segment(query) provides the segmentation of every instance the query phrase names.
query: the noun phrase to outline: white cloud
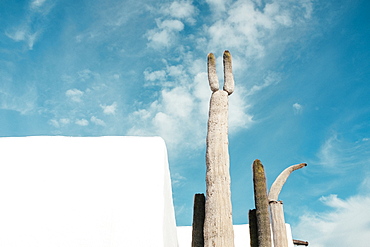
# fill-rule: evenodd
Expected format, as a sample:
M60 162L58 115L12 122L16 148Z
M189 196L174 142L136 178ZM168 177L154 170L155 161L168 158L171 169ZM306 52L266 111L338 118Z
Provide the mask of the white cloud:
M32 86L27 86L26 90L20 90L23 92L15 92L9 88L9 85L14 81L10 78L0 78L4 80L2 80L2 85L0 85L0 109L3 109L16 111L22 114L27 114L32 112L37 109L37 102L38 96L36 87Z
M163 104L165 112L172 116L182 118L184 118L190 115L192 110L194 109L194 101L192 95L185 88L179 87L177 87L170 91L163 90L162 93Z
M176 44L179 38L179 34L185 27L184 22L188 24L192 25L196 22L195 18L194 18L198 10L193 6L191 1L175 1L170 4L164 4L159 8L159 12L161 15L161 17L156 19L157 28L149 30L146 34L148 41L148 46L157 49L170 47Z
M166 78L166 71L162 70L161 70L150 72L147 70L144 71L144 76L145 80L152 82L157 81L164 81Z
M370 143L362 140L362 139L356 141L350 140L346 138L342 135L336 132L335 132L325 140L318 151L317 156L318 160L310 162L312 163L320 165L322 169L331 174L340 175L346 177L349 172L355 171L357 172L362 171L363 175L367 173L367 167L370 162Z
M104 121L94 116L92 116L90 120L91 122L97 125L104 126L106 125Z
M161 95L158 101L154 101L148 108L138 110L131 115L133 127L128 132L129 135L159 135L165 139L170 148L180 144L181 145L189 146L193 145L192 148L199 146L199 136L204 135L199 127L199 115L198 102L189 91L189 90L183 87L176 87L170 90L166 89L162 90Z
M222 12L226 11L226 6L230 4L231 1L229 0L206 0L206 2L210 5L211 9L216 13L214 14L220 14Z
M233 94L229 96L229 125L230 133L232 134L240 130L240 129L244 129L250 127L253 123L253 116L247 112L248 107L247 103L243 98L243 91L245 91L241 88L237 88L237 90Z
M297 33L299 29L298 25L304 23L298 19L305 14L307 3L301 4L278 1L268 3L264 6L256 7L256 3L252 1L236 1L232 3L225 1L209 0L208 3L219 12L225 11L225 13L215 20L215 22L205 27L205 31L207 32L209 41L209 50L222 49L229 48L227 49L236 50L244 54L250 58L263 58L266 54L266 49L276 43L280 46L273 48L283 49L287 43L295 40L293 39L286 39L286 35L282 41L280 33L297 24ZM292 4L295 4L293 9Z
M89 125L89 121L85 119L80 119L75 121L76 124L81 126L85 126Z
M311 247L324 247L328 246L345 247L351 246L362 247L368 247L370 240L370 212L369 208L370 202L370 195L357 195L344 200L337 197L337 195L329 195L331 196L321 198L321 201L331 209L329 211L321 212L312 212L306 213L301 217L298 225L292 228L295 238L308 240Z
M81 98L84 94L83 92L77 89L71 89L67 90L65 94L67 94L65 95L73 101L76 102L80 102L82 101Z
M111 105L101 105L99 106L103 109L103 113L107 115L115 115L117 108L117 103L115 102Z
M60 126L58 121L54 119L50 119L48 122L48 123L56 128L59 128Z
M157 24L157 28L148 31L147 34L149 45L150 46L154 48L170 47L170 46L174 45L177 40L178 32L182 31L184 29L184 25L181 21L177 20L166 20L162 21L158 19L156 20Z
M169 7L165 7L163 8L163 12L169 15L174 18L183 19L192 24L196 23L194 18L193 18L196 13L196 9L192 4L190 1L173 1Z
M47 0L35 0L31 2L31 8L38 8L42 6L46 1Z
M29 51L30 50L32 50L35 43L40 33L39 31L33 32L29 31L27 27L21 27L11 32L6 32L6 35L10 38L17 42L24 41L27 43Z
M58 121L63 125L66 125L70 123L71 122L70 119L66 118L63 118Z
M303 109L303 106L302 105L298 103L294 103L293 106L294 114L298 115L296 114L301 114Z
M22 18L20 18L20 22L19 24L8 29L5 33L7 36L17 42L24 41L27 45L29 50L33 50L34 45L40 37L46 27L45 23L48 21L46 17L52 9L54 5L53 3L45 4L46 0L34 0L30 3L28 11L26 11L26 15Z
M281 80L281 75L278 73L269 71L264 78L262 83L253 85L247 92L246 95L250 96L255 94L264 89L272 85L274 85L278 84Z
M71 120L70 122L70 119L66 118L62 118L58 120L56 119L50 119L48 122L48 123L56 128L60 128L66 125L70 124Z
M176 186L179 187L183 185L184 181L186 181L186 178L184 177L179 173L173 173L175 174L171 174L171 180L172 186Z
M82 70L77 73L78 75L78 79L82 81L85 81L91 78L94 74L96 75L97 73L93 73L92 71L88 69L83 69L85 70Z
M177 20L165 20L157 23L158 27L158 28L163 29L170 31L178 32L183 30L184 29L184 25L181 21Z
M26 35L26 30L24 29L20 29L16 30L12 33L6 33L7 36L15 41L22 41L26 39L27 33Z

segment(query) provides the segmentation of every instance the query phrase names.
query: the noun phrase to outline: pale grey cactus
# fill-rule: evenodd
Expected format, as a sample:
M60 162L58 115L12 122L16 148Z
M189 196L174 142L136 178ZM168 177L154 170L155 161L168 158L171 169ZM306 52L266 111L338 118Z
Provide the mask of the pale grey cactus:
M232 220L232 211L230 185L228 142L228 97L234 90L234 81L232 73L232 61L231 54L226 50L223 55L224 71L224 86L222 91L219 88L218 78L216 72L216 61L215 57L212 53L208 55L208 79L212 94L210 102L208 126L207 139L206 162L207 167L206 178L206 200L204 230L204 247L234 247L234 236Z
M282 188L290 174L294 171L302 168L308 165L305 163L300 163L302 164L293 165L285 169L276 179L272 185L269 192L268 196L270 207L272 225L273 237L274 247L288 247L288 242L286 229L283 209L283 205L282 201L278 201L278 197Z

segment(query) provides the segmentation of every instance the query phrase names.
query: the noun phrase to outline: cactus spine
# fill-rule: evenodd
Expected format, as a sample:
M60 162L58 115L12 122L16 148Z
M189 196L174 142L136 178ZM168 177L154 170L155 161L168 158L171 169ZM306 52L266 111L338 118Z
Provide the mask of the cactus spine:
M256 159L253 163L252 170L253 168L253 174L254 192L256 212L258 236L258 247L271 247L271 234L269 213L268 206L268 200L267 193L266 180L264 168L260 160Z
M204 234L204 247L234 247L234 235L232 221L232 213L230 184L228 142L228 97L234 90L234 82L232 73L231 54L226 50L223 57L224 69L224 90L219 90L219 85L216 72L216 62L215 57L212 53L208 55L208 79L212 94L210 102L208 126L207 138L206 163L207 168L206 175L206 198L205 211Z

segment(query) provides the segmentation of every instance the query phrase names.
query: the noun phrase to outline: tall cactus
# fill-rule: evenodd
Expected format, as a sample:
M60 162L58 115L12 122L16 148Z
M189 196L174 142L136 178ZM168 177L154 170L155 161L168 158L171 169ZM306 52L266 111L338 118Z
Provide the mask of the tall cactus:
M208 79L212 94L210 102L207 138L206 163L207 168L206 177L206 200L205 211L204 234L204 247L234 247L234 236L232 220L232 211L230 185L229 163L228 144L228 97L234 90L234 81L232 73L232 61L231 54L226 50L223 55L224 71L224 85L223 90L219 90L219 85L216 72L216 62L215 57L211 52L208 56Z
M258 237L258 247L271 247L271 234L269 213L268 206L268 200L267 193L266 180L264 168L260 160L256 159L253 163L252 170L253 168L253 174L254 192L256 212L257 223Z
M268 199L270 204L271 217L272 223L273 237L274 247L288 247L288 242L283 209L283 205L282 201L278 201L278 197L282 188L290 174L294 171L301 168L302 168L308 165L305 163L300 163L302 164L293 165L287 168L278 176L274 182L271 187L268 195Z

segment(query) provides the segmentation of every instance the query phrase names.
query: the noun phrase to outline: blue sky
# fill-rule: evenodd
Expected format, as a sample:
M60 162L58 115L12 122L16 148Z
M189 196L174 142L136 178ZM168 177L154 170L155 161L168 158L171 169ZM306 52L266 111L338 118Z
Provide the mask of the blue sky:
M174 199L178 225L191 225L193 194L205 191L205 141L208 105L211 92L208 85L206 70L206 53L213 52L217 58L219 76L222 80L222 52L227 49L232 53L236 88L230 99L229 133L231 168L233 215L235 224L247 223L248 210L254 207L251 168L254 159L260 159L265 167L269 186L283 169L294 164L306 162L308 166L293 173L282 190L279 198L284 201L286 219L292 226L294 237L309 240L312 246L361 246L370 240L370 213L365 210L370 201L370 90L369 79L370 2L363 0L316 1L312 0L285 1L237 0L174 1L58 0L39 0L17 1L2 0L0 6L0 136L55 135L88 136L115 135L158 135L163 137L167 144L173 182Z

